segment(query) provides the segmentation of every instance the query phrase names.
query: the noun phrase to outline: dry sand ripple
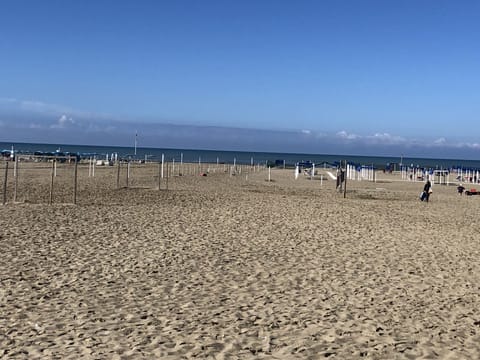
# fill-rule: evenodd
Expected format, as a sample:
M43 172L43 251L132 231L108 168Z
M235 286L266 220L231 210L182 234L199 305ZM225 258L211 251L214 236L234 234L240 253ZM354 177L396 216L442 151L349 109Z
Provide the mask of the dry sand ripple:
M69 359L206 358L224 359L263 358L340 358L407 359L426 358L476 359L480 357L480 239L475 222L480 199L457 197L453 189L436 187L431 203L425 205L416 199L418 186L396 182L381 184L386 190L373 188L371 183L353 183L346 199L333 190L333 184L327 182L321 189L317 181L290 180L290 173L277 172L275 182L265 183L263 174L252 174L249 180L219 176L177 180L185 183L171 183L173 190L124 189L103 191L78 206L64 205L18 204L0 207L0 242L2 253L0 268L0 357L24 359L47 358Z

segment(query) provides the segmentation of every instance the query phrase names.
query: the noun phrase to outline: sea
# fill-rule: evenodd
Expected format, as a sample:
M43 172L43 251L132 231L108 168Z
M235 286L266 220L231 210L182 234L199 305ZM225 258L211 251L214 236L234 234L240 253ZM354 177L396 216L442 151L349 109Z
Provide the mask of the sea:
M18 143L0 142L0 150L11 150L13 145L15 153L24 154L31 154L35 152L50 153L58 152L79 154L82 158L96 157L98 159L104 159L116 154L119 159L131 159L151 161L160 161L163 155L165 161L177 161L190 162L239 164L281 166L292 167L299 163L313 163L317 166L337 166L340 162L345 161L358 166L372 166L377 169L400 170L400 163L405 166L435 169L480 169L480 160L447 159L396 157L348 155L344 154L317 154L262 152L214 150L157 148L143 147L98 146L86 145L51 144L29 143Z

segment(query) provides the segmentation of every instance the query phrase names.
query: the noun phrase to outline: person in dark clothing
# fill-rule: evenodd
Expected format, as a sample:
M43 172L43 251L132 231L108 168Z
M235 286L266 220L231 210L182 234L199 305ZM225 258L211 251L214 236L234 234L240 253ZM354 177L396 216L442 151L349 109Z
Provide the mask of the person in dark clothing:
M428 179L424 186L423 190L424 194L424 199L421 201L425 201L427 202L429 201L429 197L432 191L431 188L431 183Z
M459 184L458 188L457 186L457 190L460 196L461 195L462 195L465 189L465 187L461 184Z

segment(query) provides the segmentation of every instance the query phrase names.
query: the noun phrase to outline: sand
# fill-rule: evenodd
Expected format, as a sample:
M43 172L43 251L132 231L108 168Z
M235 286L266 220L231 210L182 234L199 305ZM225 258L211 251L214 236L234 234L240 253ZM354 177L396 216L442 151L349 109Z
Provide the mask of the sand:
M157 169L137 167L128 188L116 189L115 169L98 170L96 178L89 178L84 167L80 173L78 203L72 206L69 172L60 173L53 205L48 205L49 176L25 175L16 202L0 207L0 358L25 359L167 359L201 358L222 359L358 359L480 359L480 243L479 224L480 196L459 196L454 186L434 185L430 203L419 202L420 182L401 182L399 176L378 173L377 182L349 181L346 199L334 190L335 184L324 172L324 181L302 177L295 181L292 170L273 170L271 183L266 171L232 176L219 170L204 177L189 175L169 179L169 190L155 190Z

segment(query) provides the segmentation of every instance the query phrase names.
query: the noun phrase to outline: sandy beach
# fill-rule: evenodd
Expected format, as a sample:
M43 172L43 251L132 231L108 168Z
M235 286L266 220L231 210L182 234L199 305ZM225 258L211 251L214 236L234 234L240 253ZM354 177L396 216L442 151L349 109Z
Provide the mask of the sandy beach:
M115 169L98 170L96 178L87 177L85 168L81 170L77 205L70 204L71 190L59 186L52 205L47 205L49 177L23 176L17 203L0 204L0 358L10 359L323 359L480 359L480 241L479 226L480 196L458 196L455 186L434 185L430 203L418 201L423 183L400 181L400 175L378 173L377 182L349 181L346 199L335 190L335 183L321 170L322 177L294 179L293 170L272 169L270 182L267 170L231 175L222 171L209 171L207 176L176 176L169 180L169 189L155 190L157 167L137 167L128 189L123 178L120 190L115 187ZM65 170L56 182L72 187L71 176Z

